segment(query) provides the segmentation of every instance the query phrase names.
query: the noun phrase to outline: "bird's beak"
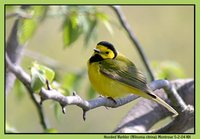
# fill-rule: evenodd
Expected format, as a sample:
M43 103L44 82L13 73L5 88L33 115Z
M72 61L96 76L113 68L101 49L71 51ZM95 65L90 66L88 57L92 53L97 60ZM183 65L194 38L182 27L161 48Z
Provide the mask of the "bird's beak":
M100 49L94 48L94 50L96 53L100 53L102 51L98 50Z

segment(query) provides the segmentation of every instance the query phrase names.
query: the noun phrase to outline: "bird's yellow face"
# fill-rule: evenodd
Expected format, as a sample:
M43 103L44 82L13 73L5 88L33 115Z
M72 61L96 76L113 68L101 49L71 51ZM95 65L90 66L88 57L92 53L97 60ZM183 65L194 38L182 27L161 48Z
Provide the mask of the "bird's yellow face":
M94 53L90 59L89 62L90 64L94 62L98 62L106 59L114 59L117 55L118 54L116 50L113 45L107 42L103 41L101 42L99 42L96 47L95 49L94 47Z
M114 52L110 49L107 47L103 45L97 45L95 49L94 47L94 56L96 54L100 55L103 59L113 59L115 56Z

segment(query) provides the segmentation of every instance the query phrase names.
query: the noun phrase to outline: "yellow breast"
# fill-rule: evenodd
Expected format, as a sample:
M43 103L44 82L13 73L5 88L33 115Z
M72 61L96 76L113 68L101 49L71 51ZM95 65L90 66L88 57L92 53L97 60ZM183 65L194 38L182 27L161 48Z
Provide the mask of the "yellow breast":
M133 91L133 88L116 80L114 80L104 75L100 72L100 68L99 67L98 62L94 62L96 63L89 64L88 67L88 75L91 83L95 90L100 94L104 96L115 98L118 97L125 96Z

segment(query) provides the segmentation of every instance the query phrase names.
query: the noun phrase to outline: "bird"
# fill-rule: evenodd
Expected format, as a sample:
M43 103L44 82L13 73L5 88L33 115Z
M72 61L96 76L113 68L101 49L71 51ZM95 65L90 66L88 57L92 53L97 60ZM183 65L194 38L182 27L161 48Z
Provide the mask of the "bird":
M163 100L159 97L153 93L152 89L148 86L147 81L145 77L142 72L138 70L134 63L128 59L128 58L117 51L114 46L110 42L104 41L100 41L96 46L92 55L89 59L87 63L88 69L88 76L92 86L101 96L104 96L109 98L115 101L116 97L117 98L123 97L130 94L134 94L139 96L153 101L158 103L163 106L176 116L178 115L178 112Z

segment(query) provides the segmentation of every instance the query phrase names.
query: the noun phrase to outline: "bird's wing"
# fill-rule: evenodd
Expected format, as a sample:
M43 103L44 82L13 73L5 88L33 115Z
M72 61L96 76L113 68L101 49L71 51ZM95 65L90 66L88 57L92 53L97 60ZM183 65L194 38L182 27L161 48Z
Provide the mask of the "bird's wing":
M145 92L149 92L149 88L147 85L146 79L142 73L138 70L137 69L135 65L129 60L127 58L123 58L123 60L121 59L108 59L104 60L99 63L100 65L100 72L106 76L114 80L121 82L138 89L141 90L142 90Z
M99 62L100 66L100 72L106 76L114 80L121 82L138 89L141 90L146 93L151 97L151 99L167 108L170 111L175 114L176 117L178 114L172 107L160 98L154 94L152 92L148 86L145 78L143 74L139 71L137 69L133 63L131 61L124 57L123 59L110 59L104 60Z

